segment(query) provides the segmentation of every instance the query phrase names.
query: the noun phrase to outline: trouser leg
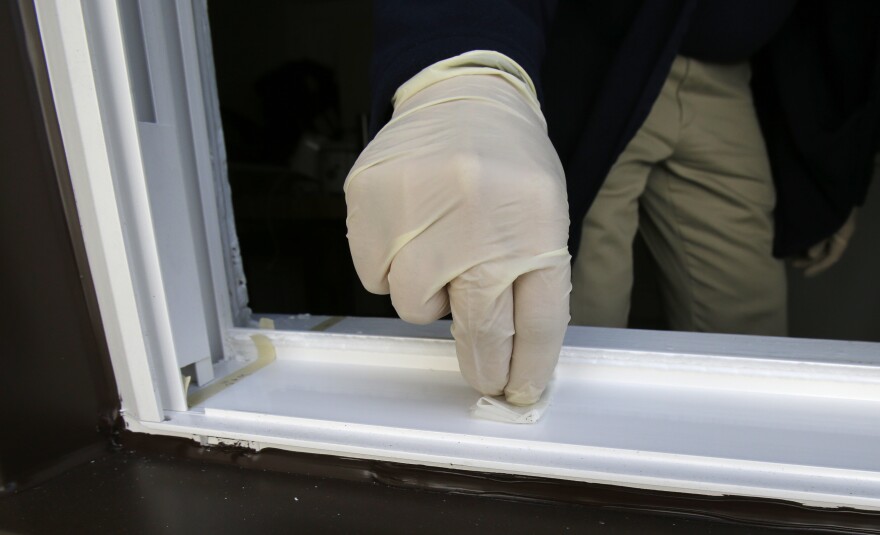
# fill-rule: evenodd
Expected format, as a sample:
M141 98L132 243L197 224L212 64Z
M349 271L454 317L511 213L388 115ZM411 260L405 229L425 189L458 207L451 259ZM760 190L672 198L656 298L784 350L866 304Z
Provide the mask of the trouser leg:
M676 87L684 71L685 62L677 61L646 121L615 163L582 223L582 233L578 256L572 268L571 324L612 327L626 327L630 308L630 297L633 280L632 245L639 223L638 203L653 165L671 154L678 123L679 112L675 99Z
M672 329L785 336L787 329L785 273L783 263L772 257L774 190L767 154L754 109L748 84L748 66L709 66L695 62L680 92L684 122L674 154L652 171L640 203L643 215L640 229L660 268L662 289L669 321Z
M642 162L633 162L616 166L601 189L582 225L582 236L578 255L572 269L571 324L612 327L626 327L630 305L630 296L633 278L632 255L632 244L638 225L638 198L643 190L650 167Z

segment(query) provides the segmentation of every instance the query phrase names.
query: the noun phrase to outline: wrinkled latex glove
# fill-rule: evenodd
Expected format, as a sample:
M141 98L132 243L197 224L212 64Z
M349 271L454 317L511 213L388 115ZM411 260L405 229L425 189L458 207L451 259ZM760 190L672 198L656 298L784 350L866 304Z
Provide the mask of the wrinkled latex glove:
M804 256L794 260L792 264L795 268L804 269L805 277L812 277L823 272L832 266L842 257L855 230L857 209L854 208L846 221L838 231L830 237L823 240L809 248Z
M390 294L395 309L403 320L424 325L452 312L452 329L461 372L470 385L485 395L505 395L508 403L530 405L539 399L555 367L569 318L570 258L567 247L569 221L563 169L546 133L546 124L534 95L520 79L485 68L486 74L469 74L444 78L396 100L393 117L358 158L345 183L348 237L355 268L365 288L375 294Z

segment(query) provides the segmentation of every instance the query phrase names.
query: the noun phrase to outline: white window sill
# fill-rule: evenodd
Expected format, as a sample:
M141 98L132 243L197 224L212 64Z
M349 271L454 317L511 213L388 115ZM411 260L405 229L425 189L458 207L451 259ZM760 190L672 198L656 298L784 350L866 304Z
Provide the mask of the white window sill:
M460 378L446 322L415 328L394 320L348 318L322 332L237 329L230 332L231 342L242 356L256 356L250 336L259 332L272 339L278 359L228 387L186 412L167 411L164 423L128 422L133 430L193 437L205 443L236 443L256 449L267 447L457 468L705 494L727 494L791 500L811 505L880 509L880 368L865 363L877 350L874 344L853 343L830 353L822 341L579 328L571 328L555 377L550 408L535 425L505 424L476 419L467 410L480 397ZM773 352L776 342L802 346L797 360ZM289 321L284 328L311 328L316 318ZM364 332L384 332L384 336L363 336ZM422 338L402 338L417 332Z

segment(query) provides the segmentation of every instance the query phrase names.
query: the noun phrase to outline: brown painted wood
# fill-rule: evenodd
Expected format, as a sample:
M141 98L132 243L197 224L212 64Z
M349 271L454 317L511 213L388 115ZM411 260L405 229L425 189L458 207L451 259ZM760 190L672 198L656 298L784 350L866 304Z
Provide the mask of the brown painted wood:
M311 473L287 473L249 469L238 466L213 464L205 460L183 459L174 454L127 449L83 466L41 486L0 501L0 531L15 533L93 534L98 533L168 534L287 533L465 534L494 535L559 533L646 534L775 534L789 531L727 523L712 519L615 508L541 502L482 494L451 492L445 489L411 489L369 479L352 480Z
M78 260L74 238L79 236L71 197L67 175L32 6L29 2L4 1L0 7L0 160L0 323L1 328L0 363L0 491L7 491L103 453L108 435L99 429L114 421L118 402L114 384L110 381L103 338L95 327L95 307L90 307L89 282L81 267L84 255Z

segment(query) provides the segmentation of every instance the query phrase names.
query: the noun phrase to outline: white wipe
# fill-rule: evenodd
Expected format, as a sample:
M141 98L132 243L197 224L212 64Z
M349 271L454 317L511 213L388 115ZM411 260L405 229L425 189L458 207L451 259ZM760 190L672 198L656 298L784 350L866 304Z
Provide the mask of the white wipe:
M519 406L508 403L503 396L482 396L470 410L474 417L506 423L525 424L534 424L541 418L549 405L551 387L548 385L541 397L536 403L528 406Z

